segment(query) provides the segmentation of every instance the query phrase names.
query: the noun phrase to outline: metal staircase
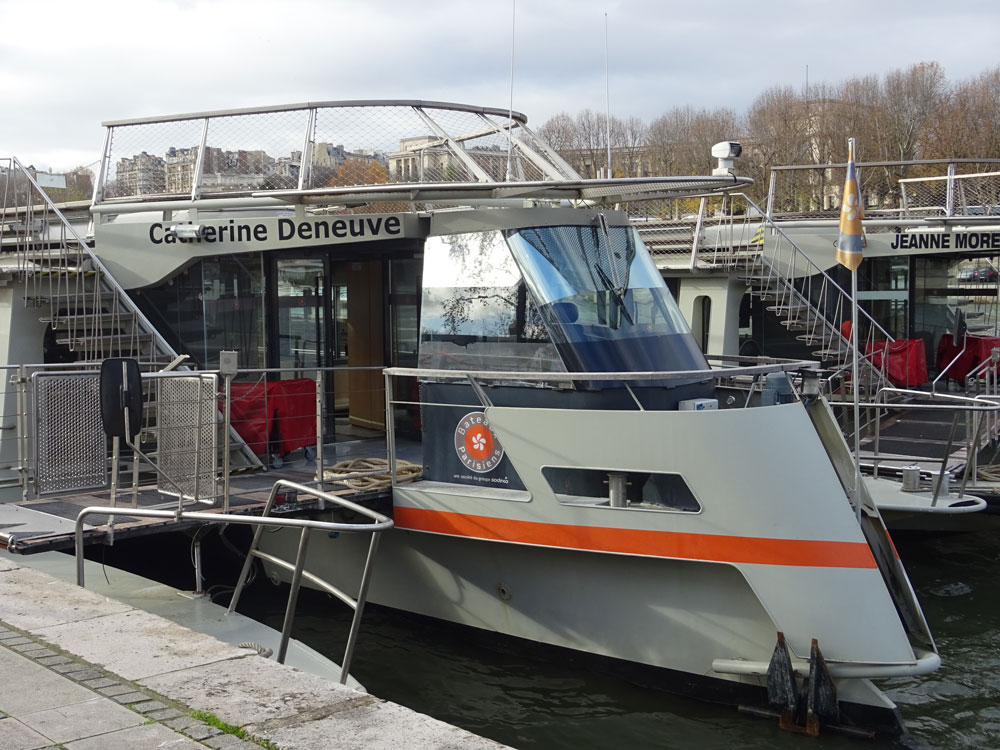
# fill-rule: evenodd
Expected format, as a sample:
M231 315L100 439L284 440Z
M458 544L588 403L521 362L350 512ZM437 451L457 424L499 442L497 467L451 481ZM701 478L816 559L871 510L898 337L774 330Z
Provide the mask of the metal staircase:
M843 322L851 319L851 296L807 256L759 206L744 194L734 194L725 198L729 205L723 207L724 220L716 226L712 243L706 247L700 247L694 257L697 268L722 269L736 274L745 281L751 294L763 300L765 307L821 362L831 394L851 392L850 376L853 354L849 330ZM885 370L887 357L883 356L884 347L895 339L866 312L859 308L857 339L859 351L858 389L860 393L872 396L881 388L889 385Z
M155 328L93 252L87 242L18 160L11 158L8 167L0 166L4 187L0 209L0 273L9 282L16 282L23 290L23 304L37 309L40 322L45 324L44 349L46 362L53 364L97 363L109 357L135 358L144 371L185 370L184 360ZM260 466L260 462L236 433L230 429L231 460L233 466ZM152 455L156 451L155 396L148 396L143 417L143 439Z

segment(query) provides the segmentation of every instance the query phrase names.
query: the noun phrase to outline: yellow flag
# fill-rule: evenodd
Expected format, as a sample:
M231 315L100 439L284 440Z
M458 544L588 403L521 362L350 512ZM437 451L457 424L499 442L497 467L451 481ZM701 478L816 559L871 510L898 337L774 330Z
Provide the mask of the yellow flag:
M855 139L850 137L848 164L843 196L836 256L838 262L853 271L857 269L863 258L864 239L862 226L863 206L856 176L855 159Z

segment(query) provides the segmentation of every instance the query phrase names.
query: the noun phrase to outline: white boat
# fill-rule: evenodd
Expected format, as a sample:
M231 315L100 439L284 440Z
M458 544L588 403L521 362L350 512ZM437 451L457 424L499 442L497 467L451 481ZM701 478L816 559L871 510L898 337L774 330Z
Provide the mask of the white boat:
M726 193L749 184L726 170L708 177L583 180L527 129L523 115L461 105L419 102L336 102L111 122L95 194L92 255L78 245L71 272L21 253L29 268L11 274L5 305L10 320L33 318L13 303L19 294L55 310L12 366L39 356L45 327L67 358L98 359L111 353L173 365L179 352L210 368L220 350L239 349L240 367L285 366L300 373L338 364L386 370L373 376L357 369L316 382L313 437L320 479L337 430L386 434L394 528L384 534L368 600L570 655L663 688L782 715L784 723L903 732L899 712L872 679L928 673L940 664L930 631L869 491L855 485L855 465L826 399L814 389L807 360L704 357L636 229L616 203ZM352 594L370 549L349 535L313 534L305 568ZM66 302L40 278L95 275L95 303ZM39 439L34 483L18 474L22 493L72 480L51 477L56 449ZM59 414L39 406L39 434L53 421L81 425L75 449L84 454L86 411L69 404ZM262 549L294 558L296 539L279 533L261 535ZM248 133L277 133L277 123L297 136L285 153ZM275 437L245 437L244 452L267 459ZM107 447L98 434L94 484L107 483ZM335 178L315 179L322 160L341 159ZM764 380L785 386L781 400L761 397ZM406 457L421 470L402 481L400 459ZM101 325L65 335L81 318ZM179 451L162 451L162 474ZM201 147L179 148L198 136Z

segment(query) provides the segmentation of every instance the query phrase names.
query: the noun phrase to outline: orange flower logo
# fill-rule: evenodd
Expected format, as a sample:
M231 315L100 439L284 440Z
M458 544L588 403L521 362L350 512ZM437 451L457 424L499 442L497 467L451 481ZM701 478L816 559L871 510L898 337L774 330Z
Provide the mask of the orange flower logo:
M466 468L477 473L485 473L491 471L498 466L504 454L503 449L493 433L483 412L473 412L464 416L456 426L454 444L457 455Z

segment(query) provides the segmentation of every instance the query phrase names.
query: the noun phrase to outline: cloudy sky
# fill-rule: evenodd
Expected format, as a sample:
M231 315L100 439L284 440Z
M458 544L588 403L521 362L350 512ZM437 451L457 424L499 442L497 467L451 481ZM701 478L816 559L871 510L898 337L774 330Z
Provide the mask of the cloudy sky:
M98 160L105 120L273 104L350 99L410 98L507 107L510 95L511 14L514 6L514 105L536 128L553 114L605 107L605 17L607 13L611 110L617 116L637 116L648 122L673 106L745 109L762 89L776 85L804 86L807 65L811 82L835 83L857 75L880 74L926 60L937 60L953 82L999 66L1000 3L910 0L765 0L755 3L655 0L251 0L0 0L0 157L15 155L24 162L60 171Z

